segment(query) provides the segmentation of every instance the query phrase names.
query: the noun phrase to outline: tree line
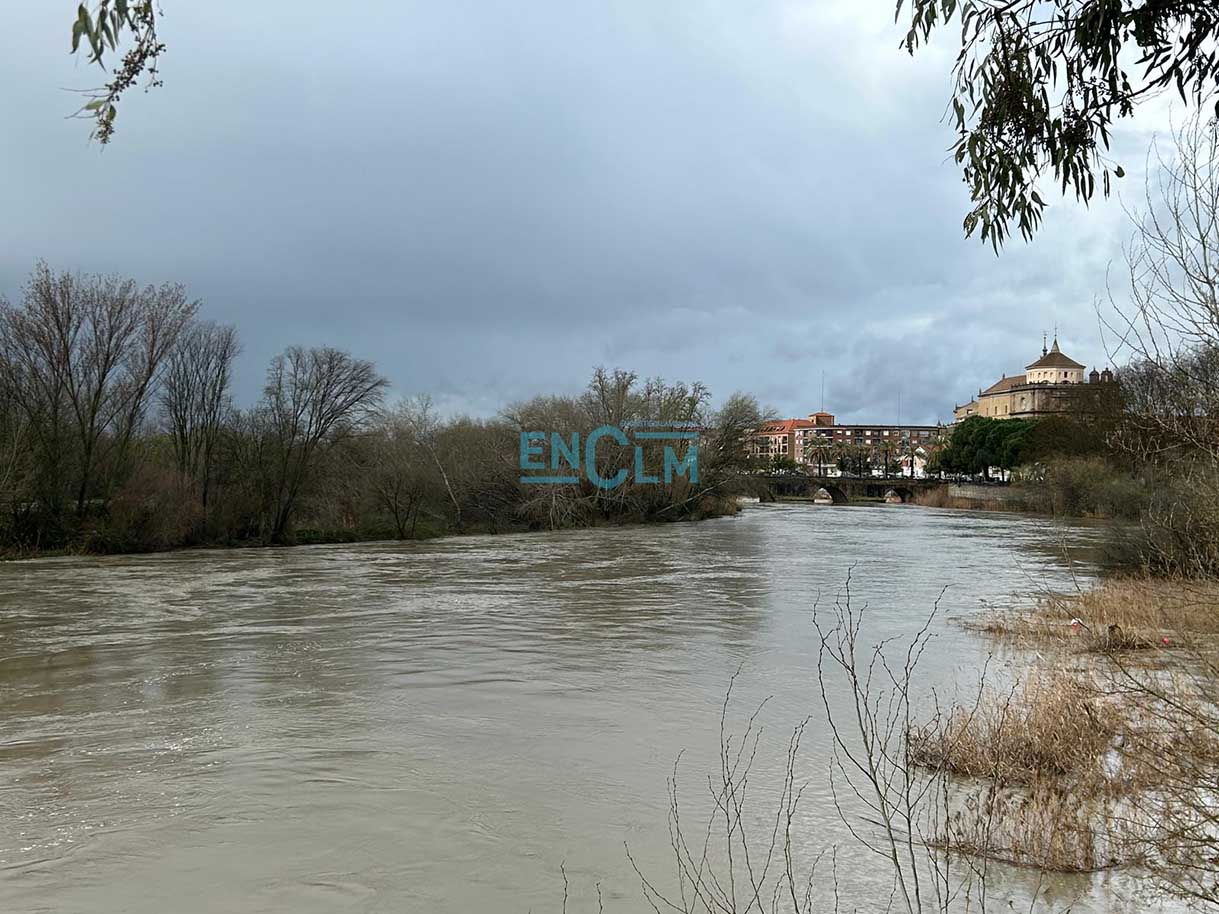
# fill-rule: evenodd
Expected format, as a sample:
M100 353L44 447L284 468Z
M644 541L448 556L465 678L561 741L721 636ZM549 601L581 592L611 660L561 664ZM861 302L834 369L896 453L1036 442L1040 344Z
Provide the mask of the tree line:
M1124 407L1121 384L1106 384L1101 387L1091 385L1083 386L1067 411L1032 419L999 419L973 415L954 427L946 444L933 458L930 469L936 473L965 474L990 479L992 470L1012 471L1061 459L1113 456L1111 443L1121 424Z
M242 348L235 328L204 320L182 285L141 286L129 278L58 272L39 262L17 303L0 300L0 548L12 553L46 550L131 551L215 544L277 544L342 539L416 537L451 532L549 528L610 522L684 519L735 510L735 496L751 486L744 439L762 418L756 399L737 393L713 410L705 386L643 379L630 371L597 369L580 396L542 396L510 406L495 418L441 418L426 395L388 403L388 383L372 363L331 347L288 347L270 361L260 399L244 409L232 400L233 367ZM642 423L684 424L700 429L698 482L682 475L659 483L628 481L609 491L586 482L535 487L520 482L519 447L522 430L585 434L601 425L629 426ZM597 451L602 474L634 466L634 448L611 442ZM658 458L658 443L647 445L646 460Z

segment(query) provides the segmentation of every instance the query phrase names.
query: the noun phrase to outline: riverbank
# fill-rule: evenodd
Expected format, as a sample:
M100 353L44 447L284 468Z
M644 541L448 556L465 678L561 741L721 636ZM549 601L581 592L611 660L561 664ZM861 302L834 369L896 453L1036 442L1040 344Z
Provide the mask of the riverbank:
M964 510L983 510L1040 513L1033 505L1028 492L1021 486L991 486L954 483L942 488L913 493L911 502L920 506Z
M412 525L405 535L398 535L392 527L382 526L362 528L330 529L303 527L297 530L284 542L273 542L264 538L190 539L175 543L141 542L109 539L95 531L83 535L78 544L47 549L0 547L0 562L70 556L140 555L191 550L276 549L301 546L336 545L387 542L416 542L448 537L495 535L536 532L547 529L584 530L614 527L664 525L733 516L742 510L742 501L734 498L709 499L697 510L665 514L662 510L651 515L591 516L550 528L536 523L498 524L475 522L459 527L425 518Z

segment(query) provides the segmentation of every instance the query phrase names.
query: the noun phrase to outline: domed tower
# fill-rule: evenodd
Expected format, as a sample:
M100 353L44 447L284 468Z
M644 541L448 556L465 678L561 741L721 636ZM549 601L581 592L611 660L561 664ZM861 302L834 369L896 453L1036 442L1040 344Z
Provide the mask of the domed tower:
M1061 352L1056 334L1052 346L1047 350L1043 347L1043 356L1026 367L1026 384L1064 384L1068 383L1075 384L1083 383L1085 366L1073 360Z
M1099 383L1101 379L1101 374L1097 369L1093 368L1088 377L1089 379L1089 383L1094 384Z

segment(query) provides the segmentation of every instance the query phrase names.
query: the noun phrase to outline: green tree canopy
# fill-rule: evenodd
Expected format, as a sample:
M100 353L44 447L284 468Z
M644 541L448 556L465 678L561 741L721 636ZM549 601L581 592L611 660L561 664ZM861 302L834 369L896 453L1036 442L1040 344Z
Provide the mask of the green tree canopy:
M941 470L973 474L987 474L992 467L1010 470L1024 462L1030 434L1036 424L1033 420L1008 419L1003 420L974 416L967 419L955 428L948 444L939 455L938 464Z

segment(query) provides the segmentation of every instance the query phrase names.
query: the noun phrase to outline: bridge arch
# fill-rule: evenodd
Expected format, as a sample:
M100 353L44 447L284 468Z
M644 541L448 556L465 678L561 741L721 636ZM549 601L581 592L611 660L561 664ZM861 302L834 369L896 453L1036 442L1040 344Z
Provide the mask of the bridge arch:
M829 503L837 505L844 505L849 503L849 499L846 493L839 487L830 483L823 483L819 484L813 483L816 487L814 493L814 499L816 502L825 503L827 499Z
M811 474L784 473L761 476L759 480L768 498L788 496L816 497L819 493L825 492L834 504L848 504L852 498L880 500L894 496L893 501L910 502L917 493L946 488L948 483L941 479L925 478L911 479L907 477L843 476L818 476Z

